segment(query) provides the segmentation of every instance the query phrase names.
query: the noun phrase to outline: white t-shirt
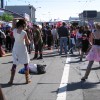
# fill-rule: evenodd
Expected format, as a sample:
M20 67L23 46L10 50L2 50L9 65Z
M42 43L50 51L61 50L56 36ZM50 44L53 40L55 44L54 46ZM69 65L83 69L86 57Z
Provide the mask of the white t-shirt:
M29 68L30 72L37 73L38 73L37 68L37 64L29 64Z
M82 36L82 34L78 32L76 34L76 39L83 37Z
M52 29L51 32L54 37L56 36L58 39L58 34L57 29Z

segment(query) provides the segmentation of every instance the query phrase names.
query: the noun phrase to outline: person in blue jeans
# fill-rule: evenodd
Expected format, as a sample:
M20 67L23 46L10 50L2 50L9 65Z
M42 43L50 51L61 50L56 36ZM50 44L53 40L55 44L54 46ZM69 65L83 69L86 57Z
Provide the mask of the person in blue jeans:
M66 55L67 53L67 41L68 41L67 37L61 37L60 40L60 56L62 53L63 48L65 52Z
M58 32L60 40L60 54L61 56L62 52L63 47L66 55L67 53L67 48L68 36L68 29L66 28L66 24L67 23L63 22L61 27L59 28Z
M73 33L74 32L72 32L69 37L69 54L73 54L73 50L75 47L75 37Z

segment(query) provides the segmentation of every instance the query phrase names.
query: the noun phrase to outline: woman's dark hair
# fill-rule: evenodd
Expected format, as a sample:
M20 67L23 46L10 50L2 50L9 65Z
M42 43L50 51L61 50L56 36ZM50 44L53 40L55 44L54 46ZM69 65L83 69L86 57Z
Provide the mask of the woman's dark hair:
M26 27L26 23L24 19L19 19L19 20L16 24L16 28L21 27L25 28Z

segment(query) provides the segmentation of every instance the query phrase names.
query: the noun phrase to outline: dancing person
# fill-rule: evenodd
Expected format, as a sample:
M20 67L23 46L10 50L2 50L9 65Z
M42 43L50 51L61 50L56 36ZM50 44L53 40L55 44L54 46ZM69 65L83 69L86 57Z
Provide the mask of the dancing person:
M15 76L16 68L18 64L23 64L25 68L25 74L26 82L27 84L31 82L31 80L29 78L29 69L28 64L30 60L26 46L26 42L28 44L30 44L30 40L28 38L26 31L24 31L25 27L26 27L26 23L24 19L19 19L19 20L16 24L16 28L14 28L13 33L14 38L15 40L12 53L13 59L13 63L11 71L11 75L10 80L8 83L9 84L13 84L14 76Z
M87 79L89 74L91 70L91 68L94 62L95 61L99 62L100 65L100 26L98 23L97 25L96 23L94 32L92 32L90 38L90 42L92 46L86 58L89 62L85 73L84 78L83 76L81 80L84 81Z

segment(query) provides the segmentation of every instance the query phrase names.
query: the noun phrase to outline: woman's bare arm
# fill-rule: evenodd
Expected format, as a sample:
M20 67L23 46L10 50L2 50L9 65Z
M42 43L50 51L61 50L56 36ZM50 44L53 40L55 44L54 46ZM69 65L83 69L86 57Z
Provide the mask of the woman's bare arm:
M90 35L90 36L89 40L91 45L93 44L93 39L94 37L92 32Z
M29 46L30 42L30 41L26 33L25 36L25 40L26 44L28 44Z

